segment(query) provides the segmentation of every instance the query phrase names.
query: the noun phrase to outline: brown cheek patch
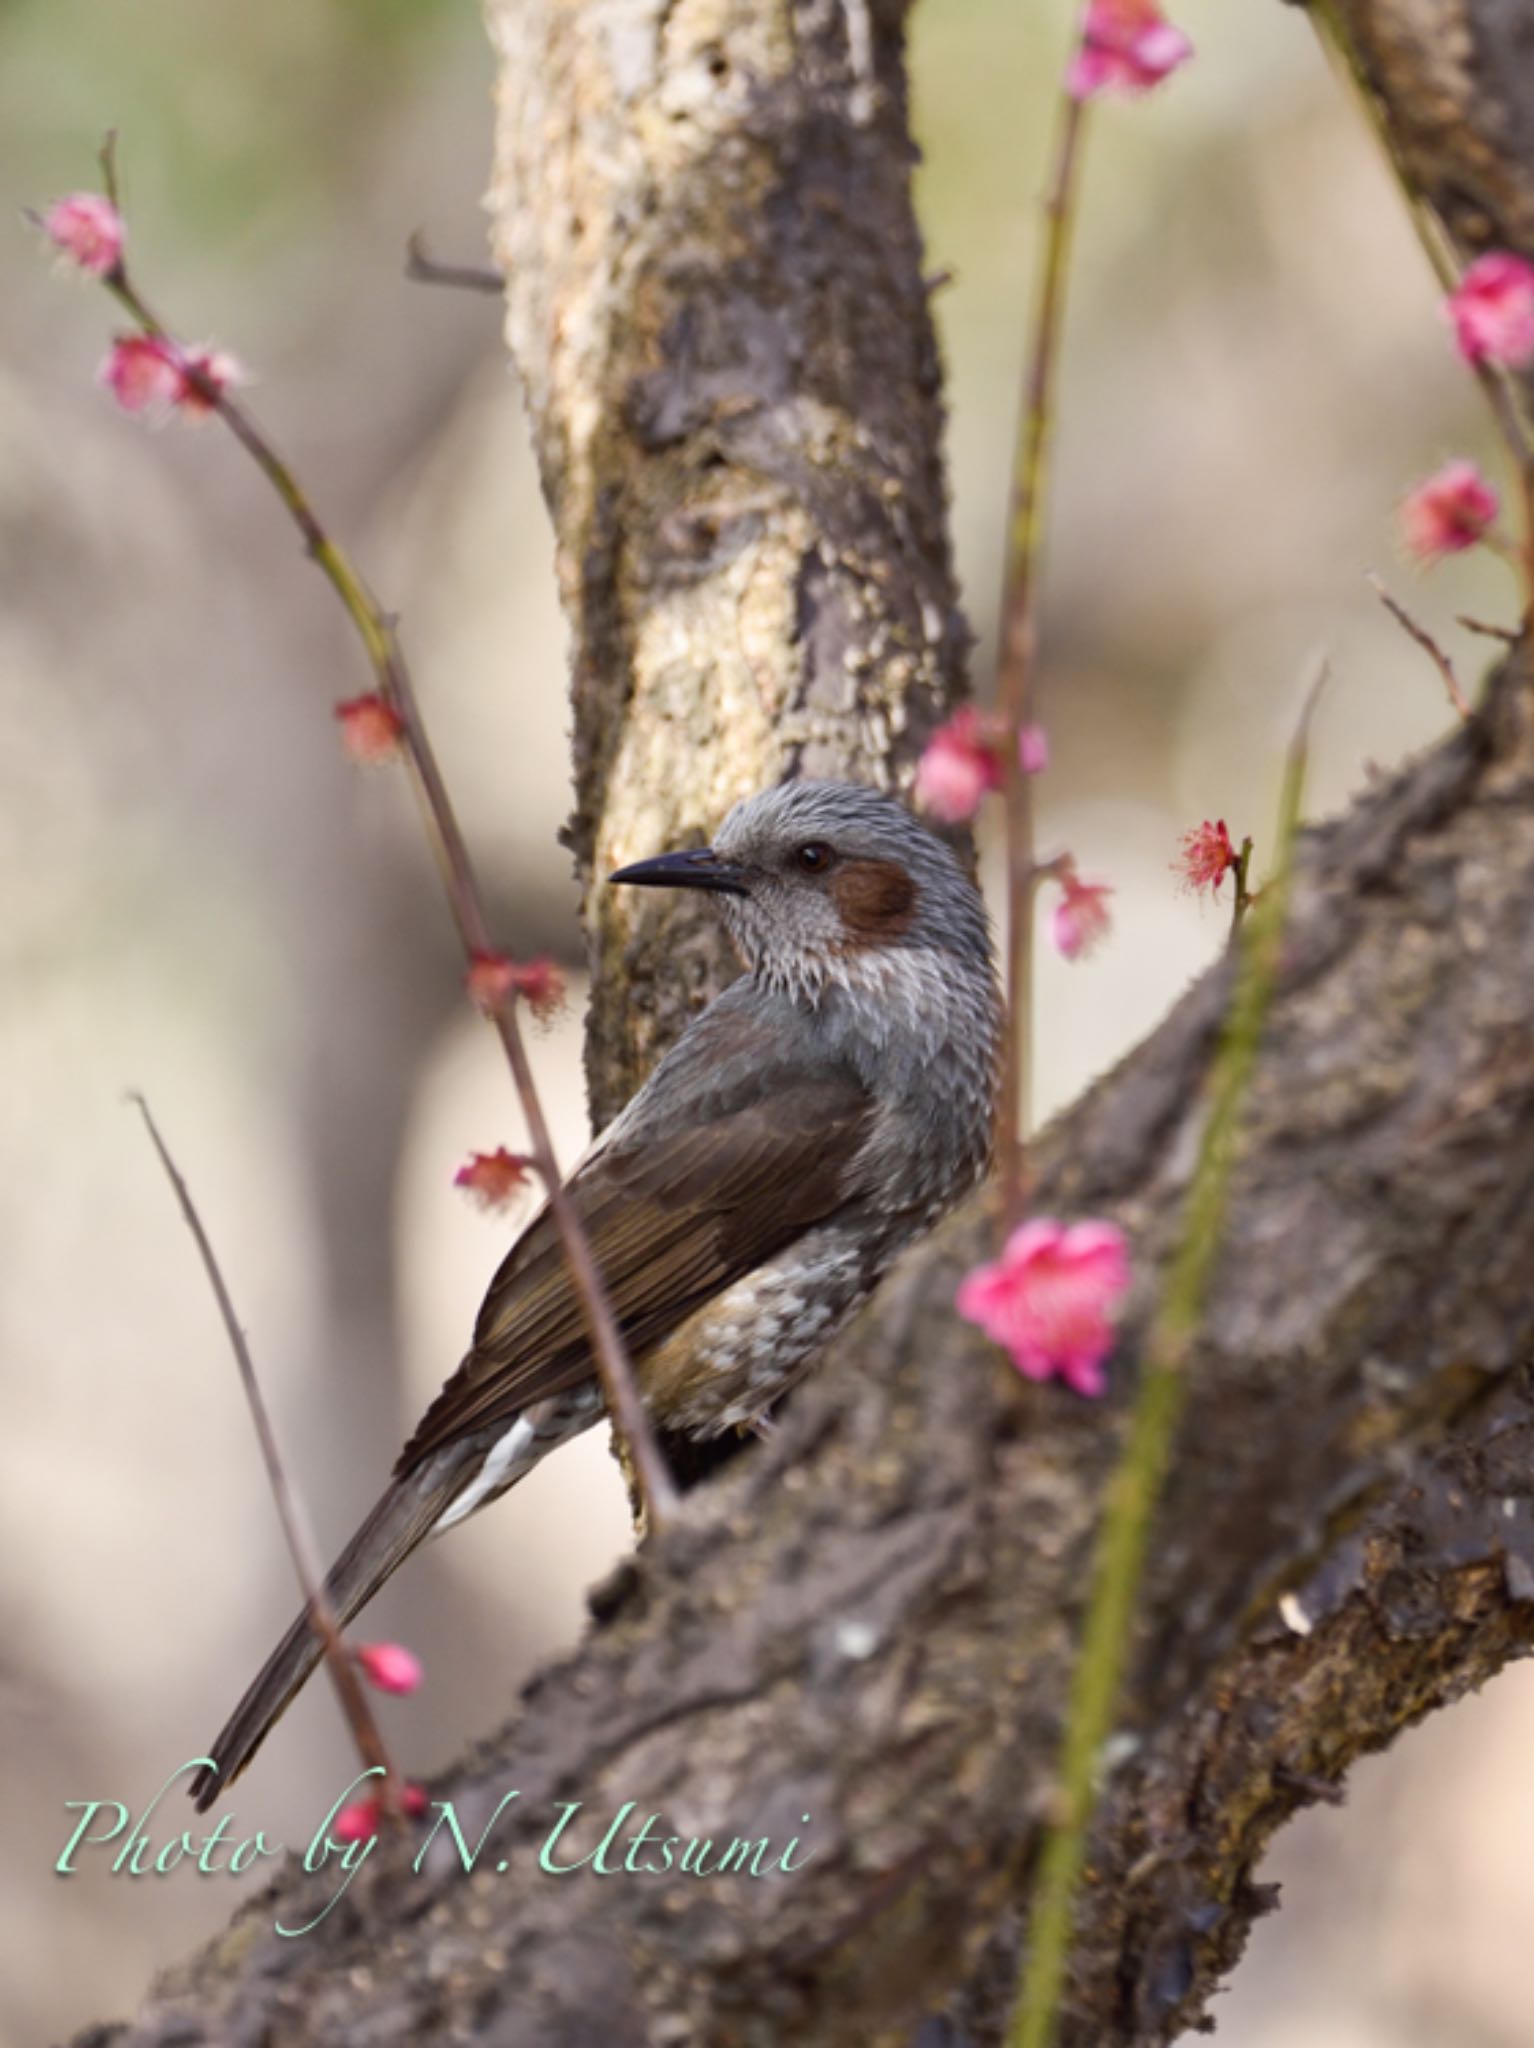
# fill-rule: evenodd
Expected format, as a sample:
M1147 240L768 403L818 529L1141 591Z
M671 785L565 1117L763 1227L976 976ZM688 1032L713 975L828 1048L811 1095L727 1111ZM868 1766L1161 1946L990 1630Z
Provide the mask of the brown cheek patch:
M844 863L833 878L832 893L851 944L874 944L887 942L905 933L914 919L918 889L906 871L895 862L864 858Z

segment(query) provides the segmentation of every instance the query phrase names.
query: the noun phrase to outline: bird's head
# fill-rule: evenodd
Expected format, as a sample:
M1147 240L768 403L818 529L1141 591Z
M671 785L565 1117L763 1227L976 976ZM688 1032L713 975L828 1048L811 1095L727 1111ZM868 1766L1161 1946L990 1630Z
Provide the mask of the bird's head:
M962 965L989 973L990 947L984 903L950 848L925 828L898 801L870 787L796 780L744 799L730 811L708 847L658 856L621 869L610 878L615 882L701 889L717 893L732 936L751 970L793 990L813 991L827 981L855 981L873 956L912 951L943 952Z

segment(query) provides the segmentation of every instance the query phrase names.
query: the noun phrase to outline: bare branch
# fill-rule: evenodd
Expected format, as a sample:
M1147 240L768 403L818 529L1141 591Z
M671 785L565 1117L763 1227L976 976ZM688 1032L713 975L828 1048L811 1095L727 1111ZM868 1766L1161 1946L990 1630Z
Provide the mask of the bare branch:
M382 1814L399 1819L399 1794L404 1782L394 1767L325 1590L324 1569L307 1518L289 1476L259 1382L250 1350L210 1239L186 1183L164 1141L145 1097L136 1091L128 1098L137 1107L196 1245L226 1331L253 1420L283 1532L307 1605L311 1625L322 1640L326 1667L365 1768L380 1773L379 1802Z

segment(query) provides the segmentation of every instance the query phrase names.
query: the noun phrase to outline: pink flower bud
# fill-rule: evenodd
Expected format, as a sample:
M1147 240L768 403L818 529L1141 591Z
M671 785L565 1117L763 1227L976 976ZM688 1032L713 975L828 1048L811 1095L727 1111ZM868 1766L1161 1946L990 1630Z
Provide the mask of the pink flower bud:
M1470 363L1492 362L1522 369L1534 361L1534 266L1509 251L1490 251L1470 264L1456 289L1448 297L1445 308L1461 355Z
M1399 513L1400 531L1404 547L1424 565L1479 544L1493 524L1499 511L1497 495L1473 462L1456 458L1413 489L1402 502Z
M42 218L42 228L57 248L80 269L96 277L110 277L120 268L124 243L124 224L116 207L104 195L77 192L53 203Z
M454 1185L462 1189L485 1210L490 1211L507 1208L516 1191L527 1183L527 1170L533 1162L500 1146L494 1153L474 1152L454 1176Z
M377 1834L382 1818L381 1800L376 1794L343 1807L329 1825L329 1833L335 1841L346 1844L369 1839ZM424 1789L412 1783L404 1786L398 1800L400 1811L408 1818L418 1817L426 1811L428 1803Z
M353 1802L343 1807L329 1824L329 1833L333 1839L344 1845L368 1839L377 1833L380 1816L379 1802L376 1797Z
M423 1679L423 1668L418 1658L403 1645L387 1642L357 1645L354 1652L357 1663L370 1682L380 1691L403 1696L407 1696L417 1690Z
M361 765L376 765L396 759L401 751L405 728L399 713L376 692L337 703L333 712L340 725L343 748L350 759Z
M1074 98L1084 100L1111 93L1134 97L1149 90L1194 55L1191 41L1163 16L1155 0L1088 0L1080 44L1067 72L1066 89Z
M1019 757L1023 770L1029 774L1042 773L1049 765L1049 745L1045 729L1039 724L1023 726L1019 734Z
M1104 1392L1103 1364L1113 1344L1112 1312L1128 1288L1130 1273L1126 1242L1116 1225L1092 1220L1064 1227L1053 1219L1034 1219L1012 1232L999 1259L974 1270L961 1282L956 1299L957 1311L1008 1352L1017 1370L1036 1381L1058 1376L1082 1396L1096 1396Z

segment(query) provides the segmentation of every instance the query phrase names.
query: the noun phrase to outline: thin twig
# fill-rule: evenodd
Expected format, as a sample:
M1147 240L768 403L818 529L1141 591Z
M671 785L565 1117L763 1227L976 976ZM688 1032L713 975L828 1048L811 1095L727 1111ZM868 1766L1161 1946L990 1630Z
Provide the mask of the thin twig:
M1250 887L1250 871L1253 852L1253 839L1247 835L1242 841L1232 864L1233 900L1231 936L1234 942L1245 917L1255 899L1255 894Z
M1391 594L1377 573L1370 571L1365 578L1386 609L1413 641L1429 654L1444 681L1454 708L1462 719L1469 720L1472 712L1449 658L1432 637Z
M1508 628L1464 614L1456 615L1456 622L1467 631L1496 640L1512 647L1518 646L1525 635L1522 631Z
M1094 1810L1097 1773L1118 1697L1151 1518L1163 1481L1185 1392L1185 1366L1200 1325L1208 1282L1222 1234L1237 1132L1277 977L1307 760L1309 724L1328 670L1323 662L1307 697L1286 762L1279 814L1275 873L1255 899L1240 936L1235 988L1209 1078L1207 1119L1160 1308L1148 1335L1129 1433L1108 1490L1095 1561L1094 1580L1072 1689L1059 1776L1057 1818L1042 1851L1028 1923L1028 1948L1009 2048L1047 2048L1053 2037L1073 1926L1075 1896Z
M404 274L408 280L425 284L455 288L499 296L505 292L506 278L500 270L491 266L445 264L434 259L427 251L422 231L416 229L408 239Z
M1014 464L1002 602L997 694L1003 727L1007 889L1006 1026L999 1139L1004 1228L1016 1222L1024 1201L1031 1070L1032 947L1035 882L1031 780L1020 759L1020 738L1028 717L1038 641L1036 586L1047 455L1054 414L1054 376L1063 322L1078 162L1085 119L1085 103L1066 93L1060 107L1053 171L1045 204L1045 244Z
M307 551L336 591L362 641L383 696L401 719L405 750L424 809L428 832L466 957L494 952L475 872L423 722L392 618L385 613L346 553L323 526L295 475L237 399L194 364L121 267L102 281L145 332L175 349L186 380L242 444L272 485L304 539ZM651 1530L659 1529L677 1510L677 1494L645 1408L581 1220L565 1190L517 1021L514 995L487 1005L506 1055L528 1127L532 1157L543 1184L584 1314L608 1410L628 1447Z
M282 1528L308 1608L310 1624L320 1638L326 1664L364 1766L381 1771L380 1804L382 1810L398 1817L397 1787L401 1786L325 1589L324 1570L306 1516L292 1486L258 1380L250 1350L209 1237L183 1177L167 1147L144 1095L136 1090L128 1097L138 1110L193 1237L226 1331L253 1419Z

